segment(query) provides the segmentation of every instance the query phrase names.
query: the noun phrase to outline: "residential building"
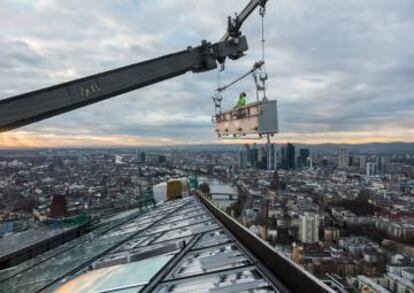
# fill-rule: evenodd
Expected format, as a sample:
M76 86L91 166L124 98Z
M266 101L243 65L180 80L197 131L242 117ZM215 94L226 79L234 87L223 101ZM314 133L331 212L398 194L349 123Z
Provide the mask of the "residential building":
M305 243L310 244L315 243L319 241L319 232L320 218L318 214L317 213L309 212L305 212L304 214L300 215L299 220L299 238L302 243Z

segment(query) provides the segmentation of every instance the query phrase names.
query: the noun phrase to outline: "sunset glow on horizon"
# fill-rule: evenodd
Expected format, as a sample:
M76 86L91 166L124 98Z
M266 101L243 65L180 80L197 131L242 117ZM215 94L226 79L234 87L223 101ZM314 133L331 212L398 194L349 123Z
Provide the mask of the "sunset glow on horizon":
M98 136L82 134L78 135L72 135L40 134L22 131L14 131L0 134L0 149L23 148L51 148L72 147L76 148L81 147L138 147L161 146L195 145L206 144L233 144L256 143L264 143L265 139L260 140L244 138L243 140L224 138L217 138L213 140L196 140L192 141L186 140L175 140L170 138L150 137L143 137L123 135ZM397 130L394 132L390 131L381 135L367 132L341 133L315 133L311 134L291 133L287 133L276 135L271 138L272 142L279 143L283 143L324 144L328 143L335 144L355 144L378 143L404 142L408 143L413 142L414 130L409 130L402 132Z

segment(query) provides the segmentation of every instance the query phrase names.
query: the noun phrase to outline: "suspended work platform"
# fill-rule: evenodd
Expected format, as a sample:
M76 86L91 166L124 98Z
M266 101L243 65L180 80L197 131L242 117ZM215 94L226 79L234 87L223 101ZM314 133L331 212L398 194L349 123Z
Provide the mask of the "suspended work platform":
M232 136L242 136L254 134L258 134L259 136L266 135L272 135L278 133L277 100L267 100L265 101L255 102L242 107L238 107L222 113L218 113L212 118L216 126L216 132L219 137Z

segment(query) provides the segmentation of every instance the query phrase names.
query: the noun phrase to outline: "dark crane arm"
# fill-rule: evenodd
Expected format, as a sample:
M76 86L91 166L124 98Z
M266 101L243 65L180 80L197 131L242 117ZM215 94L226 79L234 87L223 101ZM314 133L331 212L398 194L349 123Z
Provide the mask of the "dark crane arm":
M237 59L243 56L248 49L246 38L241 35L240 29L243 23L259 5L263 10L268 0L251 0L245 8L235 19L229 18L229 24L228 31L218 43L212 44L203 41L200 46L154 59L72 81L5 99L0 101L0 132L10 130L70 111L79 108L140 88L190 72L201 72L216 69L218 63L224 63L226 58Z
M6 131L29 124L54 116L128 92L149 85L184 74L189 71L200 72L211 70L217 68L217 60L223 60L228 57L232 59L238 59L248 48L245 36L240 38L225 41L214 44L210 44L204 41L201 46L164 56L144 62L105 72L36 91L5 99L0 101L0 131Z

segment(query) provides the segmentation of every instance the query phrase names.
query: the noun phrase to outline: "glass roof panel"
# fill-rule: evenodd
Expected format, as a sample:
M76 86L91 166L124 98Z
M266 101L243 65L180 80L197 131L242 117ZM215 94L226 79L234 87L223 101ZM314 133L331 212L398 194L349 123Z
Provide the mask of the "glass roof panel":
M168 279L174 279L221 270L244 266L251 264L251 263L235 244L228 244L219 246L190 252L183 259L171 272L168 277Z
M140 291L144 286L136 286L138 287L132 287L123 289L108 291L104 292L106 293L136 293Z
M205 215L206 215L206 212L204 210L200 209L196 210L188 211L187 213L183 213L179 215L174 215L163 221L163 223L170 223L187 219L198 216Z
M212 246L223 244L232 241L226 234L223 230L216 230L218 231L213 231L205 233L201 239L199 240L193 248L194 249L202 248Z
M103 234L114 228L115 228L124 222L128 222L132 219L143 214L138 212L132 214L128 214L128 216L123 218L118 218L115 220L105 224L91 232L76 239L66 243L52 250L46 252L32 259L22 263L14 267L13 269L0 271L0 282L17 274L41 263L45 261L61 254L68 250L85 242L89 240L98 238Z
M217 229L219 227L217 223L213 221L208 221L206 222L205 222L189 226L188 226L173 230L167 232L157 239L155 242L159 242L171 239L174 239L182 237L186 237L191 235L200 233Z
M134 262L122 265L116 265L109 267L90 271L77 277L61 286L53 292L57 293L64 293L69 292L74 293L103 292L118 290L123 288L128 289L132 286L141 286L149 281L174 255L163 255L144 260L138 262ZM136 293L139 288L134 288Z
M8 292L28 292L17 290L16 288L25 284L32 284L32 290L35 291L41 288L41 286L35 285L39 282L47 280L53 280L61 277L80 266L92 258L104 252L132 234L134 232L126 232L128 233L121 234L111 237L99 237L96 239L91 239L57 256L51 258L17 275L12 278L1 283L1 288L7 288Z
M154 227L147 231L150 233L154 233L172 230L173 229L178 229L178 228L203 222L210 220L212 218L208 215L198 215L200 216L193 217L179 221L176 221L171 223L167 220L170 220L168 219L159 223L160 226Z
M239 269L213 274L205 275L173 281L166 282L158 286L154 292L160 293L169 292L173 293L196 292L221 293L246 292L253 293L278 292L260 273L255 267L245 267Z
M61 246L56 251L43 254L35 264L11 279L0 283L0 292L29 292L47 288L44 292L71 292L130 293L139 291L180 251L186 248L186 253L177 260L177 264L170 268L166 278L163 278L154 292L207 292L211 293L242 292L277 292L253 264L240 247L217 220L209 214L195 197L166 203L145 215L112 225L110 222L107 227L103 226L92 233ZM196 235L202 236L193 246ZM52 286L46 287L56 280L61 280ZM192 245L190 250L186 245Z

